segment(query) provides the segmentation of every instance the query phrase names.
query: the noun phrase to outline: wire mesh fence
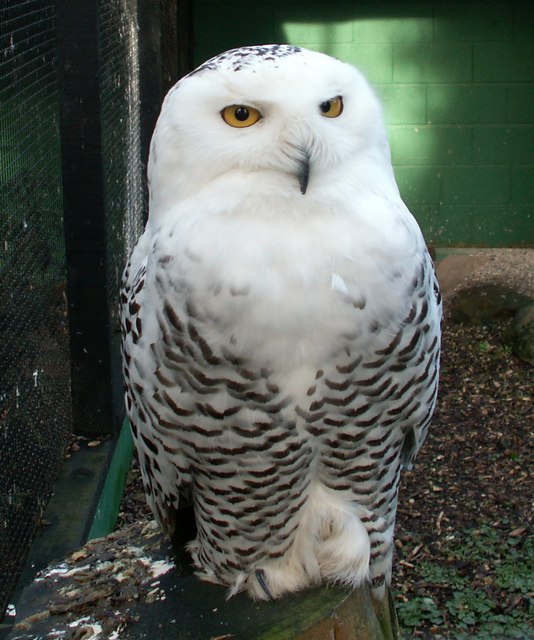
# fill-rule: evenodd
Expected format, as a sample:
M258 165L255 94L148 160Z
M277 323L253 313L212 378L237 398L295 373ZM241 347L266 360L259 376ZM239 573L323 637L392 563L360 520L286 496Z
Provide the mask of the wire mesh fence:
M84 340L87 327L101 332L100 343L106 347L99 360L117 361L118 343L117 301L121 275L125 261L142 229L144 214L144 159L153 119L144 117L142 96L143 24L173 13L174 2L140 3L130 0L5 0L0 5L0 622L25 560L34 534L56 482L70 437L83 421L76 398L83 398L89 416L97 412L99 403L83 388L93 389L94 369L75 355L88 351ZM122 413L122 393L112 393L113 366L108 367L99 383L110 397L111 415L101 415L110 432ZM157 92L145 100L146 108L153 115L162 100ZM102 198L94 200L93 184L99 184ZM77 29L84 31L76 54ZM75 51L65 71L65 50L69 55ZM151 68L150 73L163 76L163 68ZM84 90L94 94L84 103ZM74 118L84 120L79 128ZM92 203L84 209L84 198ZM87 308L95 316L86 318ZM76 235L77 246L69 244Z
M113 329L118 333L118 290L125 262L131 251L140 232L143 214L143 196L141 156L139 50L136 9L138 2L130 0L102 0L100 4L100 55L103 164L106 217L108 289Z
M0 421L0 617L3 612L6 599L23 564L34 532L58 474L71 427L68 333L66 307L65 251L63 237L59 131L59 99L56 80L56 40L53 2L34 1L4 4L0 10L1 39L0 78Z
M140 59L137 14L137 0L101 0L99 45L100 57L100 90L102 133L102 155L103 161L106 252L108 302L112 347L112 372L120 379L119 347L120 329L117 300L124 266L142 230L145 206L144 199L143 171L141 159L141 124L139 63ZM113 386L117 394L114 402L122 407L122 384Z

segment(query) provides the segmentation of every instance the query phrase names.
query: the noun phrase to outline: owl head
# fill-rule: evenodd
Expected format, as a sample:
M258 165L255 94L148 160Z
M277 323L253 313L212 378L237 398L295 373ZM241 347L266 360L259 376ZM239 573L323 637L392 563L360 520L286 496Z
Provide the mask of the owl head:
M234 49L213 58L179 81L167 94L152 140L148 172L151 191L151 215L206 190L216 199L223 188L227 203L229 194L242 197L315 198L324 190L351 185L355 188L371 188L375 181L394 184L380 104L365 78L355 67L323 54L287 45L264 45Z

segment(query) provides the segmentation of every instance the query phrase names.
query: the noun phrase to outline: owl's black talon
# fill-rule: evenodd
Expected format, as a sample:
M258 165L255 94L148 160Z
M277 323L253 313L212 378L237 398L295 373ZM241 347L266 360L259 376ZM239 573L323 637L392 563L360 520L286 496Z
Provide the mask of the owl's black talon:
M265 575L263 569L256 569L255 572L256 577L261 587L270 600L274 602L274 598L269 588L265 579Z

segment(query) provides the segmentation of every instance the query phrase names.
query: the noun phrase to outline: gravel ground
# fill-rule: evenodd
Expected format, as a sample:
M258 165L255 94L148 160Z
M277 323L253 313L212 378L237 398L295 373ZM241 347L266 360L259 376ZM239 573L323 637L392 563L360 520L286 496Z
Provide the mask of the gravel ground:
M534 638L520 630L513 636L514 621L526 624L531 591L504 587L496 576L502 566L512 566L520 574L522 565L532 564L531 531L533 511L531 470L534 466L533 422L534 368L518 359L501 343L501 337L510 320L501 320L488 326L456 324L451 319L455 298L459 291L483 284L501 284L534 299L534 250L487 250L459 253L437 267L449 287L444 296L444 319L439 400L427 440L420 452L414 469L403 475L397 521L396 542L397 554L393 584L398 603L425 603L430 607L414 616L411 637L432 638ZM509 630L502 635L497 622L481 631L485 618L500 622ZM464 595L463 611L453 608ZM458 265L461 272L447 280ZM478 603L482 611L467 611ZM481 544L477 554L473 549L478 539Z
M475 249L459 249L451 250L447 257L438 264L438 274L448 303L454 295L460 289L483 284L503 284L522 294L534 297L534 249L479 249ZM458 267L457 272L454 266Z

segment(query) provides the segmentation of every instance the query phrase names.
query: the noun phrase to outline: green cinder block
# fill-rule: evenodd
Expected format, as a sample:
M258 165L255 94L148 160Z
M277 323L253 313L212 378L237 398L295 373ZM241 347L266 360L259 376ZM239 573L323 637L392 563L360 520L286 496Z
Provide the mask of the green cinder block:
M480 86L464 85L434 85L427 88L427 118L429 123L497 123L506 122L507 102L506 87L501 85L484 85Z
M474 244L476 235L474 232L475 207L457 206L441 206L438 219L438 239L436 242L437 246L448 246L462 244Z
M508 122L513 123L527 123L534 124L534 84L517 84L508 86Z
M470 42L485 41L496 41L511 40L513 33L513 8L514 2L488 2L484 3L474 2L432 2L435 8L434 27L434 40L447 42L462 41Z
M510 144L512 151L511 161L515 164L534 164L534 120L532 126L516 126L511 128L510 139Z
M512 203L517 204L534 204L534 166L529 166L527 167L516 167L513 169L512 182Z
M534 241L534 205L531 200L530 206L517 206L511 205L504 207L495 207L495 215L491 210L482 212L477 221L489 236L487 243L492 246L505 246L527 244L533 245Z
M401 195L405 203L409 206L414 205L431 204L439 202L439 173L437 167L423 166L395 166L394 171Z
M433 23L431 7L428 3L419 5L414 9L411 2L404 5L383 5L377 4L377 11L363 17L356 17L354 21L354 42L369 43L394 42L431 42L433 38Z
M439 215L432 218L432 242L437 246L484 246L499 247L525 243L524 219L517 219L517 212L509 210L507 206L489 206L467 205L456 206L448 205L440 208Z
M389 126L388 133L392 156L392 160L395 165L436 165L465 164L471 162L471 132L469 127L401 126Z
M393 67L393 45L387 44L353 45L339 44L330 48L327 53L356 66L361 70L369 81L374 84L381 83L391 83L393 76L392 65Z
M534 246L534 204L531 198L529 205L511 205L508 217L506 221L506 227L508 242L510 244L522 243L530 246Z
M446 167L442 169L443 174L442 183L442 200L444 204L452 204L461 205L465 204L486 205L496 205L505 204L510 202L511 185L509 168L505 166L458 166L456 167Z
M489 42L487 43L475 43L474 48L474 80L480 82L534 82L533 42L519 42L495 43Z
M496 127L488 126L474 127L473 132L473 163L478 164L532 164L534 160L534 126L504 126Z
M511 164L513 152L510 127L501 127L486 126L473 128L473 162L476 164Z
M426 91L424 87L420 85L403 85L383 84L374 87L382 103L384 112L384 117L386 124L413 124L426 122Z
M510 209L510 214L507 223L510 238L509 243L522 243L534 246L534 204L532 199L529 204L521 206L513 205Z
M525 0L514 3L515 22L514 23L514 40L519 41L534 42L534 3L530 0Z
M435 243L442 246L451 245L458 245L489 246L494 247L527 244L532 244L534 240L534 204L527 207L508 205L465 205L461 206L447 205L441 208L440 217L442 231L440 241Z
M285 41L294 44L326 43L345 43L353 41L353 22L344 15L336 15L336 11L330 11L327 17L324 12L315 17L300 7L296 10L288 11L284 9L278 11L275 15L276 22L281 28ZM251 12L243 12L248 14Z
M435 44L394 44L393 78L395 82L430 82L434 83L451 82L467 82L471 80L471 67L472 53L471 44L463 43L446 44L442 43Z

